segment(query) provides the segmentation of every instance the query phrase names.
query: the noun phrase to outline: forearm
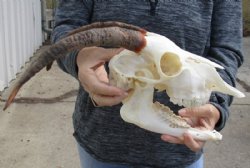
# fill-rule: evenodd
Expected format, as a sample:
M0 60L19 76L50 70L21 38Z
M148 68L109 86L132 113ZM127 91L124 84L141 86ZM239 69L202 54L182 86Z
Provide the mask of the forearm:
M231 0L233 1L215 1L215 5L213 15L211 28L210 49L208 52L206 57L211 60L223 66L225 69L218 71L221 76L224 80L224 81L233 86L235 86L235 80L237 71L239 67L243 62L243 57L241 52L242 46L242 20L241 5L241 1ZM229 109L228 109L232 102L233 98L227 95L219 93L212 93L210 100L211 104L212 104L218 108L220 112L220 119L216 126L216 130L221 130L224 126L227 119L229 115Z
M76 28L80 27L80 26L88 24L91 15L92 3L91 1L85 2L87 1L73 0L60 0L55 14L55 27L52 34L52 43L55 43L65 36L66 34ZM74 51L66 55L57 61L58 64L61 69L66 72L77 78L78 72L78 70L76 64L76 58L78 54L78 51Z

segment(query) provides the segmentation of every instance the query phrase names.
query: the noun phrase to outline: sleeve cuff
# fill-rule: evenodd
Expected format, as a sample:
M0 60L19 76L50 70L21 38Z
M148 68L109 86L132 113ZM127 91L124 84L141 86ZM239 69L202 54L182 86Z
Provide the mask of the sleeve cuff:
M220 131L225 127L225 124L229 116L229 111L227 103L227 95L226 95L219 93L215 92L214 94L214 92L211 94L210 101L209 103L213 105L219 110L220 114L220 118L216 125L215 126L215 130Z
M74 50L76 51L70 52L70 53L66 55L64 59L58 59L57 62L58 66L64 71L67 73L71 74L71 75L77 79L78 79L78 68L76 63L76 59L79 51L78 50Z

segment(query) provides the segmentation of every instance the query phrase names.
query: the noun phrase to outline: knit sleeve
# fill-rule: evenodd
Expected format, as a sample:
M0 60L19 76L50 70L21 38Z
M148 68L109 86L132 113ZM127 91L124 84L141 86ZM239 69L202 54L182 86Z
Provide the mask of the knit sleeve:
M91 17L92 9L92 1L90 0L59 0L57 8L55 14L55 25L54 29L52 33L52 43L55 43L63 37L69 32L78 27L88 24ZM78 71L76 63L76 57L78 53L78 51L74 51L70 53L64 55L66 56L56 61L61 69L66 72L77 78L78 72Z
M214 0L214 5L211 30L210 48L206 57L211 60L223 66L225 69L218 71L222 78L230 85L235 86L235 82L236 76L237 71L243 62L242 49L242 6L241 1L237 0ZM210 103L217 107L219 109L221 116L219 121L216 126L216 130L220 130L224 127L229 115L229 107L233 101L233 97L231 96L215 92L213 92L210 99Z

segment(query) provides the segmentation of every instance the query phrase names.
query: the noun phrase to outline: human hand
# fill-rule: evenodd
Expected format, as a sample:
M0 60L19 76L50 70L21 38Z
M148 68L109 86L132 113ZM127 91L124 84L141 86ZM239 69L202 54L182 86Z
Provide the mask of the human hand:
M179 115L186 119L187 122L193 127L203 130L213 130L220 117L220 113L216 107L211 104L207 104L199 107L189 108L184 108L179 111ZM162 140L170 143L183 144L184 144L188 147L193 151L196 152L198 151L204 146L205 142L203 141L199 141L192 138L192 136L187 133L184 133L183 137L174 137L166 134L161 136Z
M95 105L102 106L111 106L119 103L127 96L127 92L119 88L110 85L109 82L108 76L104 66L105 62L109 60L115 55L122 51L122 49L107 49L99 47L88 47L90 48L85 48L81 50L78 54L77 59L78 73L78 77L81 83L81 84L84 88L89 94L92 100L94 101Z

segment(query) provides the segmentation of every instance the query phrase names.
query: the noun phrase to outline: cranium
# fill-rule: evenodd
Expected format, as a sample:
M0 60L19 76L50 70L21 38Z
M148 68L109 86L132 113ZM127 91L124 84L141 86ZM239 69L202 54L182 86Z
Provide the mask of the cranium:
M131 51L125 50L111 59L109 64L110 72L110 83L116 86L128 90L132 90L127 98L123 101L123 105L120 112L123 119L127 122L135 124L144 129L158 133L167 134L180 137L185 132L189 132L195 139L204 140L221 140L222 136L218 131L200 130L193 128L182 118L174 114L169 108L164 106L157 102L153 104L153 96L154 88L161 91L166 90L166 94L170 97L170 101L181 106L190 107L199 106L207 103L212 91L217 91L238 97L244 97L244 94L233 87L224 82L216 70L216 68L224 69L223 67L207 59L183 50L167 38L160 35L148 32L146 35L146 47L138 54Z

